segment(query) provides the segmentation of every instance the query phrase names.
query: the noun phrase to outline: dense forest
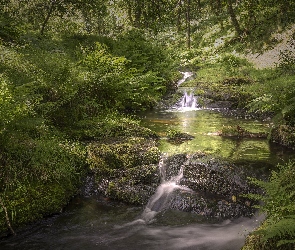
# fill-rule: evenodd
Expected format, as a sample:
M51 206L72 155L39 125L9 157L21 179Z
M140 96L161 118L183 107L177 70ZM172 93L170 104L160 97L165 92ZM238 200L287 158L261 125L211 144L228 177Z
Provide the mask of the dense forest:
M268 136L269 140L295 149L295 2L291 0L262 0L258 1L220 0L113 0L0 0L0 226L1 235L15 234L17 229L24 225L48 215L59 212L77 192L87 174L95 168L98 159L93 156L96 149L105 157L111 157L111 149L106 149L104 143L97 149L94 142L124 140L125 146L132 154L137 146L144 147L146 141L138 138L157 138L155 133L141 126L136 114L141 111L153 109L162 98L176 90L176 81L181 77L179 71L185 69L199 72L196 80L189 83L199 86L195 94L220 101L229 97L234 107L261 118L271 117L273 126ZM263 195L253 194L252 198L264 201L261 208L267 215L265 222L255 233L248 238L244 249L295 249L295 209L294 204L295 172L294 163L290 162L273 172L268 182L252 179L253 183L265 190ZM283 39L286 43L279 51L277 59L268 67L253 64L249 55L262 56L282 43ZM160 154L155 145L149 145L143 162L157 162ZM131 162L126 153L122 161ZM101 164L104 170L96 173L100 175L108 167ZM116 164L119 159L108 161ZM137 137L131 145L131 137ZM289 34L285 38L280 34Z

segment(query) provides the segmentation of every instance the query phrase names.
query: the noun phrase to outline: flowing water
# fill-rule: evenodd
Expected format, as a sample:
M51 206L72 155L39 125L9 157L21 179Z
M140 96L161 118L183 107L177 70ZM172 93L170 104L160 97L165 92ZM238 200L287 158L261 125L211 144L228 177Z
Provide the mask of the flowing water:
M159 164L161 182L155 193L144 207L128 205L106 199L97 194L93 195L86 195L75 197L63 213L43 220L26 228L14 237L10 237L0 240L0 249L43 250L51 249L128 250L136 249L147 250L189 249L198 250L237 250L241 248L247 234L253 230L263 218L262 214L251 217L242 217L229 220L207 220L193 213L165 209L167 203L176 191L188 195L194 191L180 184L184 174L183 166L179 166L177 175L171 177L166 174L166 167L163 157ZM252 132L266 132L269 128L269 123L253 120L240 119L226 116L219 110L205 109L199 106L192 90L184 90L183 96L175 106L168 110L161 110L145 113L141 123L162 135L160 146L161 151L169 155L176 153L190 153L202 151L237 162L258 162L258 165L271 164L273 165L289 156L289 151L281 147L269 144L266 139L239 139L223 138L215 133L224 126L238 125ZM175 129L194 136L194 138L181 144L172 144L165 139L167 129ZM179 85L192 75L188 73L183 73L184 77L178 84ZM91 180L87 185L91 187Z

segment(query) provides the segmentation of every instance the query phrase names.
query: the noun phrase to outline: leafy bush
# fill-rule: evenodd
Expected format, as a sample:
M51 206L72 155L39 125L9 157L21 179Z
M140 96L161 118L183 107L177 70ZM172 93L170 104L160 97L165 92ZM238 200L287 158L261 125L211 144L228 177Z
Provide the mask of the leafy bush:
M261 239L260 246L264 245L263 249L292 249L295 245L295 226L294 222L295 216L295 205L294 207L295 199L295 162L290 162L284 165L279 165L277 171L273 171L268 182L253 179L250 181L264 190L265 194L261 195L253 194L248 196L263 201L263 204L259 206L262 212L266 214L266 220L260 228L254 232L254 235L258 235ZM261 249L257 245L255 249Z
M143 30L133 29L127 32L122 34L118 36L117 41L114 43L113 54L126 57L130 62L128 65L129 68L133 68L137 69L141 73L153 72L157 73L157 76L167 79L171 79L172 67L172 61L167 53L166 48L159 43L153 42L154 38L148 38Z
M295 45L295 40L291 40L290 43L290 48L282 51L280 51L280 55L279 62L277 66L282 73L286 74L295 75L295 51L294 53ZM295 34L294 35L295 37Z
M88 78L87 81L82 83L81 90L82 94L89 102L94 101L103 107L125 110L141 110L153 106L166 89L164 83L164 79L158 76L157 73L150 71L145 72L132 68L130 69L128 65L129 61L123 56L119 57L112 55L104 45L97 43L94 51L89 53L82 62L82 65L88 69L85 73Z
M232 54L226 54L222 56L219 61L225 68L227 72L234 75L238 72L244 67L249 67L250 65L250 64L246 59L242 58L239 57Z

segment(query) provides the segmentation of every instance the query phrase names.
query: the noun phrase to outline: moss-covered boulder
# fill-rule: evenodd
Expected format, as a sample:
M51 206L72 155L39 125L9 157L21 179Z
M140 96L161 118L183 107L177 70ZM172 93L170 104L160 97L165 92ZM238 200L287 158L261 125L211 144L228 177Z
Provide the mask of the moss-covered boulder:
M128 203L137 204L145 204L148 200L150 196L154 193L155 189L159 183L158 163L160 158L160 152L156 146L156 142L151 139L139 138L134 137L117 141L110 143L105 143L99 142L91 143L88 147L88 160L91 169L95 175L97 191L112 199L120 200Z
M180 154L171 156L164 160L164 164L166 168L165 180L169 182L173 177L178 175L181 166L183 170L183 177L178 184L183 188L176 189L173 195L169 196L168 209L178 210L182 211L191 212L198 215L216 219L232 218L242 216L251 216L254 211L251 200L243 197L243 194L259 192L254 186L250 186L247 182L247 174L244 168L235 165L202 153L196 153L192 155Z
M279 125L272 129L270 135L270 141L292 148L295 148L295 127L290 126L286 125Z
M186 141L191 140L195 137L194 136L187 134L189 133L184 133L180 131L172 129L171 129L167 131L167 135L168 141L169 142L173 144L180 144Z

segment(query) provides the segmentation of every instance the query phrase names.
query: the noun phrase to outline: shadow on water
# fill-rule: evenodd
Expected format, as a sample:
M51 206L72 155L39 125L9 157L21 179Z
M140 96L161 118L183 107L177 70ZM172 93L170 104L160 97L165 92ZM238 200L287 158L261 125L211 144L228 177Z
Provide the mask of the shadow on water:
M180 249L209 250L213 249L234 250L240 249L243 244L245 237L260 221L262 217L244 218L240 218L234 221L228 220L218 223L202 223L194 221L194 216L189 213L172 212L168 213L159 213L158 216L165 217L166 222L170 222L175 225L169 225L166 223L148 223L142 219L142 208L106 201L99 197L93 196L89 198L76 197L67 209L65 213L44 220L28 228L14 237L0 241L0 249L31 250L67 249L76 250L84 249L95 250L136 250L140 249L153 250Z

